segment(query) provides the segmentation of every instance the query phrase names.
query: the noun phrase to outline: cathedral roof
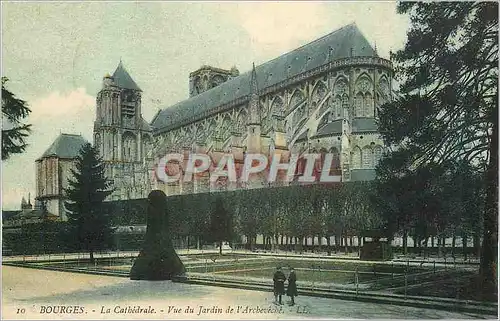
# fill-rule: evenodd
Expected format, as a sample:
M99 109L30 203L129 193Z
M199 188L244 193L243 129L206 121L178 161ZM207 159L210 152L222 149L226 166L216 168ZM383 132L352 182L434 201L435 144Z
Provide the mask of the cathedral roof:
M319 129L315 135L315 137L320 137L332 135L337 135L342 133L342 121L341 119L339 120L335 120L329 123L328 123Z
M67 158L71 159L77 157L82 146L88 143L81 135L67 134L61 133L57 138L47 150L43 154L39 159L54 156L60 158Z
M303 141L307 140L308 136L309 129L308 129L302 133L296 140L297 142L302 141Z
M378 130L377 124L375 119L373 118L354 118L352 122L352 132L377 132Z
M355 56L377 56L376 52L360 31L355 24L350 24L318 39L256 67L257 81L261 90L281 82L287 79L320 66L330 61ZM217 107L239 98L243 98L249 95L250 89L251 71L240 75L209 90L162 110L153 120L152 124L156 131L165 131L176 127L181 122L195 116L204 117L205 112L210 112Z
M142 91L135 82L127 71L123 65L121 61L120 62L112 76L114 80L114 83L120 88L130 89L135 90Z

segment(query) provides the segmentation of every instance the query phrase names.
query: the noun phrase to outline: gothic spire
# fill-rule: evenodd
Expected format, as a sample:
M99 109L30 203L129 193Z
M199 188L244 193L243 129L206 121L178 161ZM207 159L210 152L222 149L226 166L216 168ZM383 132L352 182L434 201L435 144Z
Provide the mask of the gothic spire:
M249 105L248 109L250 114L250 119L249 124L260 124L260 119L259 96L258 91L257 76L255 66L255 64L253 64L250 81L250 90Z
M250 91L250 95L252 96L257 95L258 97L258 88L256 71L255 67L255 63L253 63L253 65L251 75L251 80L250 87L251 85Z

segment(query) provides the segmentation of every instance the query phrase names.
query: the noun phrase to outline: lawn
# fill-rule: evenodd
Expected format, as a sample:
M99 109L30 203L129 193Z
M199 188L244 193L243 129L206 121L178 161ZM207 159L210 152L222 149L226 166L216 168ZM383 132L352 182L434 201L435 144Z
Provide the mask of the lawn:
M221 256L213 253L205 253L203 254L190 254L181 256L188 273L203 273L240 278L248 277L253 278L271 279L275 270L278 266L283 268L283 272L287 275L291 266L296 270L299 283L303 282L308 283L316 282L321 283L344 284L354 284L356 279L356 270L358 271L358 283L368 283L371 287L380 289L395 286L404 281L403 276L407 268L409 276L431 271L433 269L397 264L372 263L340 260L315 260L236 254L225 254ZM126 271L131 269L134 258L110 258L98 258L95 265L86 261L69 260L42 264L74 266L82 268Z

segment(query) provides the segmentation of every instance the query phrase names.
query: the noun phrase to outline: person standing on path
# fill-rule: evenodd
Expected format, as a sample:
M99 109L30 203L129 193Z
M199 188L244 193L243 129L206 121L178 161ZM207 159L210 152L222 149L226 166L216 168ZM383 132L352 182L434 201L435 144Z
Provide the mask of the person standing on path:
M296 274L294 270L294 268L290 268L290 273L288 279L287 295L291 298L291 302L290 304L291 306L295 305L294 298L294 297L299 295L298 294L296 283Z
M275 302L277 302L281 305L282 303L282 295L285 294L284 283L286 279L286 277L282 271L281 272L281 267L277 267L276 271L274 274L273 278L274 284L274 288ZM278 297L279 297L279 301L278 302Z

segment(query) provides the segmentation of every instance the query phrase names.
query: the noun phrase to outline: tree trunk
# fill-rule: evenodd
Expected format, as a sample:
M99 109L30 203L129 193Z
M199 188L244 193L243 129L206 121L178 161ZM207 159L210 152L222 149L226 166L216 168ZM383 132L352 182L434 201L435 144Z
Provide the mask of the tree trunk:
M358 241L358 256L360 256L361 250L361 237L359 236L357 237Z
M427 256L428 258L428 237L426 236L424 240L424 249L423 247L424 260Z
M406 255L407 255L408 251L408 234L406 228L403 232L403 254Z
M280 241L281 245L284 245L284 240L285 236L283 235L281 235L281 243Z
M438 236L437 241L437 245L438 249L437 253L439 259L440 258L442 253L441 241L441 237Z
M498 128L498 106L496 104L493 115L493 126L490 143L489 154L490 158L486 175L486 188L485 207L483 223L483 240L480 264L480 270L483 292L484 296L491 295L496 289L497 277L496 273L497 251L496 249L498 237L497 233L498 229L498 140L499 131Z
M219 241L219 254L222 255L222 241Z
M331 254L331 243L330 236L328 236L326 237L327 241L327 253L329 257Z
M93 264L94 264L95 260L94 257L94 253L93 249L90 249L89 251L90 259L90 263Z
M467 260L467 235L464 234L462 237L462 244L463 250L464 260Z
M473 242L474 252L474 256L477 256L475 257L480 258L481 253L480 246L480 237L479 232L474 232Z
M431 248L434 248L435 244L435 240L434 236L431 236Z
M453 232L452 239L452 246L451 250L452 256L454 259L455 255L456 239L456 236Z

